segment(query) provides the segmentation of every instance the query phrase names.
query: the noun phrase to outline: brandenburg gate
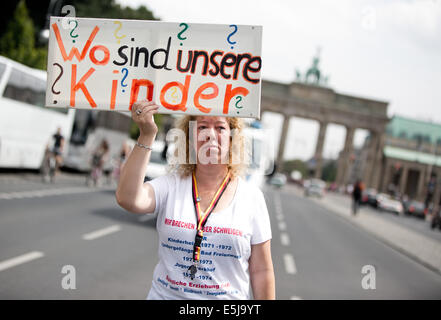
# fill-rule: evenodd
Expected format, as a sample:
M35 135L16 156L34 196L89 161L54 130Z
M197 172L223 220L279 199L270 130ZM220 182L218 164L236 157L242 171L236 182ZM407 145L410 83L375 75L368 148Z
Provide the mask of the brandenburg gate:
M378 189L380 182L382 151L384 146L386 126L389 120L387 116L387 102L352 96L338 93L323 84L318 67L318 57L314 57L313 65L307 72L303 81L299 81L301 77L298 71L296 81L290 84L262 80L262 93L261 112L269 111L283 115L283 123L276 163L278 172L282 170L286 142L290 117L297 117L315 120L319 123L319 131L314 155L316 166L314 177L320 178L322 171L322 155L327 126L332 123L341 125L346 128L345 143L338 162L336 181L337 185L346 185L349 181L349 164L352 157L354 132L358 128L370 131L370 137L368 146L369 150L361 178L367 187L373 187ZM312 75L314 79L311 83L309 79Z

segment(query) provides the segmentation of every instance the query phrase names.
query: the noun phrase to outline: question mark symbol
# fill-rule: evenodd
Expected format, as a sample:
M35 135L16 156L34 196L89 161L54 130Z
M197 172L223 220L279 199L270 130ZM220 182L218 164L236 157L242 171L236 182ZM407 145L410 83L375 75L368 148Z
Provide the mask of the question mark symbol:
M121 86L123 87L127 87L127 84L124 84L124 80L125 81L127 77L129 72L127 68L123 68L122 71L123 75L125 72L125 74L122 79L121 82ZM122 91L123 92L125 92L124 88Z
M171 97L173 98L173 102L176 102L176 100L178 97L176 95L177 91L177 87L172 87L172 92Z
M242 96L237 96L236 98L236 102L235 104L236 108L240 109L244 107L243 106L239 106L238 103L240 103L242 100Z
M118 31L122 28L122 23L119 21L114 21L114 24L118 24L119 26L115 29L114 34L115 38L117 39L117 43L120 43L120 40L124 38L125 37L127 36L125 35L119 36L117 35Z
M53 63L54 66L58 66L60 68L60 72L56 79L55 80L51 88L52 93L56 95L60 94L60 91L55 91L54 87L63 74L63 68L60 64L56 63ZM58 102L55 100L52 102L55 104Z
M237 25L231 25L228 27L232 28L230 27L234 28L234 32L233 30L229 35L228 34L227 41L230 45L236 44L236 41L231 41L230 38L236 33L238 29ZM231 46L231 49L235 49L233 48L235 47Z
M188 38L186 37L182 37L182 34L189 28L188 24L184 23L182 23L178 26L183 27L181 26L185 27L179 32L177 36L179 40L184 40ZM181 41L180 45L182 46L183 44Z
M74 35L72 34L78 26L78 22L75 20L69 20L69 25L70 25L72 21L73 23L74 21L75 25L72 29L70 33L70 35L72 38L76 38L78 37L78 33L77 35ZM71 40L73 41L74 44L75 42L75 40Z

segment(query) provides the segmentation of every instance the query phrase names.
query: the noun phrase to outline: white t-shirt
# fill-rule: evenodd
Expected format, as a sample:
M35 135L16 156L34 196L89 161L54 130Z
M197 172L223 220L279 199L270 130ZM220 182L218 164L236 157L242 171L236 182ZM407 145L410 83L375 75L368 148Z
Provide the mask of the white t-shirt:
M192 181L191 176L182 179L176 172L155 179L149 182L153 187L155 193L157 221L157 228L159 239L159 247L158 251L159 261L155 268L153 277L152 286L147 298L156 300L163 299L169 300L176 299L250 299L250 290L248 262L251 252L251 245L258 244L271 239L271 227L267 208L262 191L257 187L240 178L233 199L228 207L220 211L211 213L204 228L199 268L193 281L188 275L188 269L193 263L192 259L197 220L192 198Z

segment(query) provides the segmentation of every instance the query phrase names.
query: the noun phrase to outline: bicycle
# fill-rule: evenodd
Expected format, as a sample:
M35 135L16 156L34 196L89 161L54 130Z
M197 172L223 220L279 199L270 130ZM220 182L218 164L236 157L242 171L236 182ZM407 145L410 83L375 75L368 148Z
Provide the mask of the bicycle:
M96 155L93 155L92 158L91 168L86 178L86 185L90 187L90 180L92 180L94 186L99 186L100 184L100 179L103 173L103 171L100 157Z
M57 168L57 164L56 155L51 151L52 150L46 149L41 169L42 178L43 182L49 182L54 183L55 181L55 176Z

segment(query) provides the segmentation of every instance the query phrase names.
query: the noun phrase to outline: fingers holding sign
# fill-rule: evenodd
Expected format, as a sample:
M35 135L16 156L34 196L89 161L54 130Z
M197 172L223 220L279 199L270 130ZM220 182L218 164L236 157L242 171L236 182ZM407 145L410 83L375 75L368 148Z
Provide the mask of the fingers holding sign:
M140 135L147 136L154 136L159 131L153 117L154 114L158 113L159 106L152 101L143 100L134 103L131 110L132 116L133 121L137 124L140 130Z

